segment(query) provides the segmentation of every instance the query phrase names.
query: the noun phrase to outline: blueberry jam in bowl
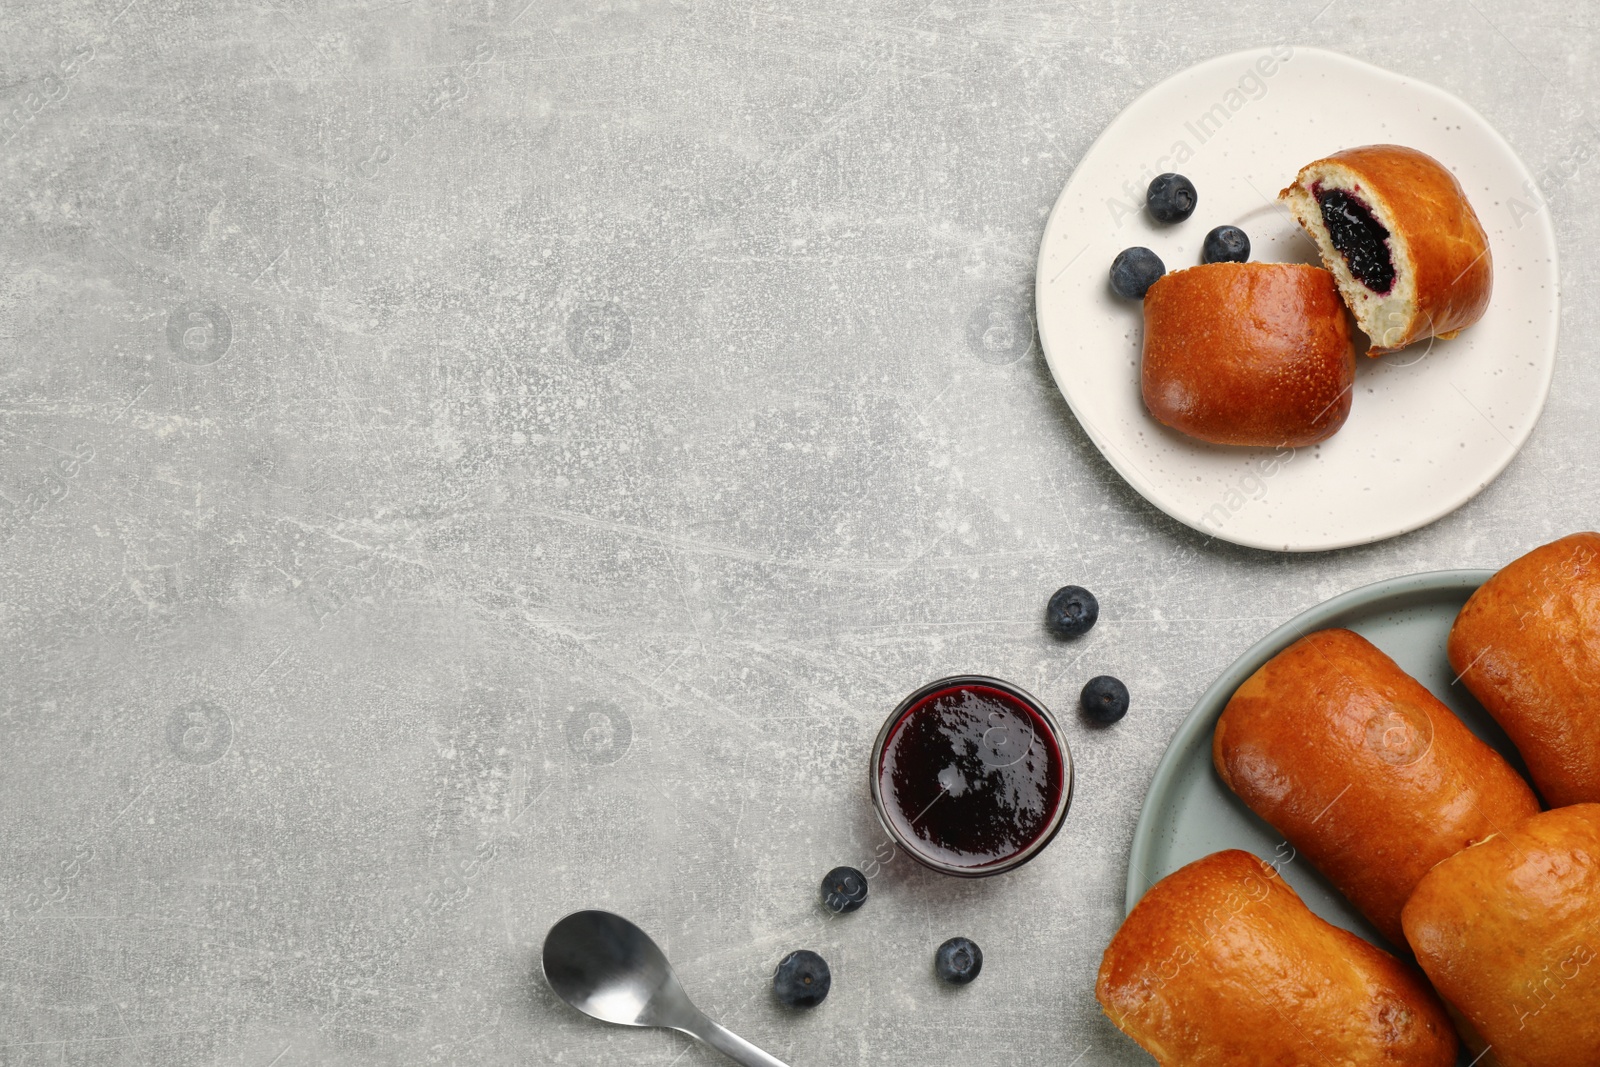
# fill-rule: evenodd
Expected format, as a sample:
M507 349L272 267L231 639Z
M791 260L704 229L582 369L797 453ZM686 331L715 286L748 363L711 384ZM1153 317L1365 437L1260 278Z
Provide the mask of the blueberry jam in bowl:
M968 675L940 679L913 692L895 709L881 729L873 749L870 784L873 803L886 832L909 856L931 869L959 877L983 877L1014 869L1038 854L1058 832L1070 806L1073 778L1070 750L1058 725L1046 707L1018 687L995 678Z

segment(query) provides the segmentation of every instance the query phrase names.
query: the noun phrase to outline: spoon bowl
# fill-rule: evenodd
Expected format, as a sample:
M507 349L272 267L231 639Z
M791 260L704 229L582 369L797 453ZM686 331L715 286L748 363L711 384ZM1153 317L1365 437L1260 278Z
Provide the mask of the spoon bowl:
M679 983L665 955L649 936L632 922L608 912L591 910L570 914L551 927L544 944L543 969L548 982L561 999L594 1018L617 1025L676 1027L674 1020L683 1017L686 1011L698 1014Z
M692 1036L747 1067L787 1067L783 1063L707 1018L687 997L663 952L642 929L621 916L599 910L584 910L563 917L546 933L541 964L547 981L560 998L592 1018L617 1025L671 1028Z

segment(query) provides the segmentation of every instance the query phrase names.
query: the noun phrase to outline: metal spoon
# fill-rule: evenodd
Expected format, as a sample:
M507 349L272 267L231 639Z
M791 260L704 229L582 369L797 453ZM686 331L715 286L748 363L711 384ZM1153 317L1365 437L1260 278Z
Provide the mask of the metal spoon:
M787 1067L783 1063L706 1017L687 997L664 954L643 930L624 918L604 911L588 910L567 915L552 927L545 938L542 964L545 977L559 997L591 1017L619 1025L662 1027L678 1030L714 1048L745 1067Z

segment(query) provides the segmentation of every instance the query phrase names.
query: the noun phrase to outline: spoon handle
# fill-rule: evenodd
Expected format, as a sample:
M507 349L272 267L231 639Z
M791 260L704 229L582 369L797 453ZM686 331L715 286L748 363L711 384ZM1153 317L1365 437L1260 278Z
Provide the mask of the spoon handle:
M713 1021L708 1019L693 1032L693 1036L745 1067L788 1067L784 1063Z

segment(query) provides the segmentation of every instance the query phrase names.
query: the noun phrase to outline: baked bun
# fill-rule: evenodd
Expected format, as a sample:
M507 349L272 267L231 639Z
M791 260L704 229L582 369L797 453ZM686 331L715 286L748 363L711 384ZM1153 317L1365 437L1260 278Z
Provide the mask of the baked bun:
M1501 1067L1571 1067L1600 1064L1600 805L1585 804L1545 812L1439 864L1422 881L1404 910L1404 929L1418 960L1439 993L1472 1025L1468 1040L1480 1054L1486 1042Z
M1486 234L1457 180L1441 163L1420 151L1395 145L1376 145L1348 149L1305 166L1279 197L1314 241L1363 331L1371 338L1370 355L1379 355L1432 336L1451 337L1483 316L1493 287L1493 265Z
M1195 438L1219 444L1274 447L1308 445L1328 438L1344 424L1351 407L1355 362L1346 315L1329 272L1304 264L1229 262L1197 266L1164 275L1151 286L1144 297L1142 388L1145 405L1159 421Z
M1335 885L1394 945L1404 945L1400 912L1415 886L1436 863L1540 810L1536 796L1519 774L1430 692L1363 637L1343 628L1314 632L1270 659L1237 689L1218 720L1213 739L1213 763L1225 783Z
M1538 548L1503 568L1473 594L1457 617L1446 644L1450 663L1470 692L1502 726L1523 757L1535 784L1549 804L1556 807L1583 802L1600 802L1600 534L1583 531Z
M1421 976L1371 944L1316 917L1270 866L1243 851L1231 850L1204 857L1161 880L1138 902L1104 952L1095 995L1112 1021L1165 1067L1254 1067L1258 1065L1340 1064L1344 1067L1454 1067L1458 1044L1447 1014Z

